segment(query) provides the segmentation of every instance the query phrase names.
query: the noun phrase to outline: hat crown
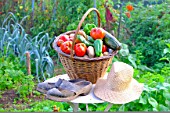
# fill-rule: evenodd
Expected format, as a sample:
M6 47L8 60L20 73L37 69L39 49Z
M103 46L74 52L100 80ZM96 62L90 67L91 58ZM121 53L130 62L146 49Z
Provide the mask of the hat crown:
M121 62L114 62L108 75L107 80L107 84L110 90L118 91L122 91L128 88L130 83L131 83L131 81L133 77L133 67L125 63Z

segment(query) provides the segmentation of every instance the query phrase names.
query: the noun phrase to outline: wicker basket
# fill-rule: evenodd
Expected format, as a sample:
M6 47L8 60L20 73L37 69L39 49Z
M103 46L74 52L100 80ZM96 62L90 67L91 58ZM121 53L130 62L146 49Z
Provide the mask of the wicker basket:
M61 62L65 69L67 73L71 80L72 79L81 78L89 81L93 83L93 84L97 82L98 78L103 77L105 74L109 65L112 61L112 58L117 54L117 50L115 51L111 54L107 56L98 57L92 58L87 58L74 56L73 52L73 48L75 44L75 39L77 38L74 38L71 51L71 54L66 54L59 49L61 48L57 46L56 43L58 41L58 37L57 36L53 43L53 48L58 52ZM68 31L68 32L62 34L68 34L75 33L75 37L77 36L78 32L79 31L81 26L83 22L87 16L91 11L95 11L97 13L98 19L98 27L100 27L100 15L97 9L95 8L90 8L83 16L76 30L72 31Z

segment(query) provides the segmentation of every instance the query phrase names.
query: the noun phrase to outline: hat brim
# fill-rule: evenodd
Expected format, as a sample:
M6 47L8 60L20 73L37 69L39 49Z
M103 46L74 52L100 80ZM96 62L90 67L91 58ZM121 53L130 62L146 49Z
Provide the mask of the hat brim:
M99 98L105 101L116 104L124 104L135 100L139 98L143 90L144 86L143 84L139 83L134 79L133 78L128 88L122 91L116 91L112 90L107 87L107 80L105 79L98 79L98 80L94 89L94 94Z

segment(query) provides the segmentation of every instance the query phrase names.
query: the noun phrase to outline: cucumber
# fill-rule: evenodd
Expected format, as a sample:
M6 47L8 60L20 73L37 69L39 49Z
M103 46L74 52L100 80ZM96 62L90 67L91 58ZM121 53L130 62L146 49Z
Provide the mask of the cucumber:
M121 43L112 35L108 32L104 30L105 34L105 36L103 40L104 43L109 47L114 50L120 50L121 48Z
M91 37L92 36L87 35L87 40L93 43L94 43L95 40Z
M94 45L95 55L98 57L100 57L101 53L102 55L102 51L103 41L101 39L97 39L94 41Z
M81 35L77 35L77 39L79 40L87 46L93 46L93 43L92 43L87 40Z

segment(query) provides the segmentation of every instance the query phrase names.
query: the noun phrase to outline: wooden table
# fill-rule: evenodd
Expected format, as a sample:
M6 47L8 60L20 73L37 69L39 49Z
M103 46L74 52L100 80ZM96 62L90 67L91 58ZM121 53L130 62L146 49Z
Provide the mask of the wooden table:
M79 105L80 103L85 104L86 104L86 111L90 111L88 109L88 104L97 103L102 103L106 102L102 100L94 95L93 91L95 86L95 84L93 84L92 88L89 94L85 96L79 96L75 99L67 102L73 109L73 112L77 112L79 107ZM69 76L66 74L62 74L64 75L59 75L49 79L44 82L49 82L54 83L52 82L57 82L59 78L67 80L69 80ZM110 102L104 111L108 111L112 106L113 104L111 103ZM107 76L107 73L104 77L104 80Z

